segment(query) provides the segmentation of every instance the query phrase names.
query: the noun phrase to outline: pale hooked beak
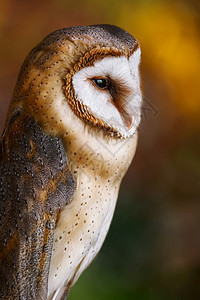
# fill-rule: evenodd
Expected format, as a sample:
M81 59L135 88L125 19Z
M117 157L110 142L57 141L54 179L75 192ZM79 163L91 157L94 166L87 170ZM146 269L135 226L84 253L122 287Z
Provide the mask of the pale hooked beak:
M124 119L124 124L125 124L128 130L129 131L133 126L134 122L134 118L131 114L125 121Z

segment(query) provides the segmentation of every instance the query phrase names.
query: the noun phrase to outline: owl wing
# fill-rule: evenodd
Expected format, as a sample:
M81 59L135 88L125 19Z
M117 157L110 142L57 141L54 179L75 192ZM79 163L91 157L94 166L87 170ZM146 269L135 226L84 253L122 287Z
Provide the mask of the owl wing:
M54 229L59 216L60 209L68 203L72 198L75 188L75 181L72 176L67 165L66 154L65 150L60 139L48 135L43 132L39 125L35 123L33 119L24 113L20 112L15 114L11 119L5 131L4 131L0 145L0 260L0 299L46 299L47 295L48 275L52 249Z

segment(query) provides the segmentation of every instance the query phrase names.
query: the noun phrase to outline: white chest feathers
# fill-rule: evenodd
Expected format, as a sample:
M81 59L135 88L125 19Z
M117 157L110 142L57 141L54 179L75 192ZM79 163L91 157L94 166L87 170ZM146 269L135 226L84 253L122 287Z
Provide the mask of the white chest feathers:
M118 192L119 184L114 187L111 187L108 182L107 187L100 180L95 183L88 182L88 178L83 176L79 184L79 188L73 201L63 212L55 233L54 247L52 257L49 279L49 294L56 290L59 294L59 291L63 286L68 284L70 285L74 284L83 271L91 262L99 251L107 234L111 222L115 207Z
M109 154L106 149L107 157L106 163L110 174L105 174L105 166L100 167L98 171L91 173L93 170L88 168L78 169L77 176L77 189L71 203L62 211L55 231L53 249L48 282L48 299L59 299L63 292L74 284L85 269L92 261L99 251L107 234L113 215L121 181L127 169L130 164L135 151L137 134L123 143L123 147L117 149L117 153L113 152Z

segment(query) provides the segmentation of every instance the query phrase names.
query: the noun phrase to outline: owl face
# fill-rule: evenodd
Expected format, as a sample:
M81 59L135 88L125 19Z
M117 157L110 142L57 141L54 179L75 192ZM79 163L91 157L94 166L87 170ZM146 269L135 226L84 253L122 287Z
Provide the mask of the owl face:
M133 134L138 126L140 121L140 115L141 97L139 79L138 67L140 59L140 50L139 48L128 58L124 56L116 57L106 57L101 60L96 61L93 66L86 67L75 73L72 79L72 82L77 101L80 101L83 105L87 107L89 112L93 115L97 122L103 122L107 124L109 133L116 133L117 136L126 138Z
M13 102L14 105L16 99L22 99L22 104L39 123L50 133L61 136L66 132L65 128L69 125L71 114L67 111L71 110L74 115L80 120L85 127L89 128L98 129L94 132L109 136L113 136L117 139L126 138L134 134L140 122L140 116L141 98L139 73L138 69L140 60L140 50L138 41L125 31L117 27L108 25L97 25L93 26L82 26L68 28L54 32L48 36L35 48L30 53L22 67L17 85L14 93Z

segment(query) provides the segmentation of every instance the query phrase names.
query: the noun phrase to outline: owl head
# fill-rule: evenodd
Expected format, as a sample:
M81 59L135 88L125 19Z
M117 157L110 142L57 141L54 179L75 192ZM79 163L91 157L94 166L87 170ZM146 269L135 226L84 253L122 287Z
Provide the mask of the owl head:
M62 126L65 122L66 114L64 112L70 110L82 122L90 127L99 131L108 136L114 136L116 139L121 138L126 138L134 134L139 124L140 120L141 95L139 73L140 51L139 43L134 37L124 30L115 26L107 25L94 25L90 26L78 26L66 28L56 31L47 36L41 43L30 52L23 65L20 72L18 82L15 89L11 106L11 113L23 106L37 121L42 123L42 125L54 134L58 127L62 132Z

